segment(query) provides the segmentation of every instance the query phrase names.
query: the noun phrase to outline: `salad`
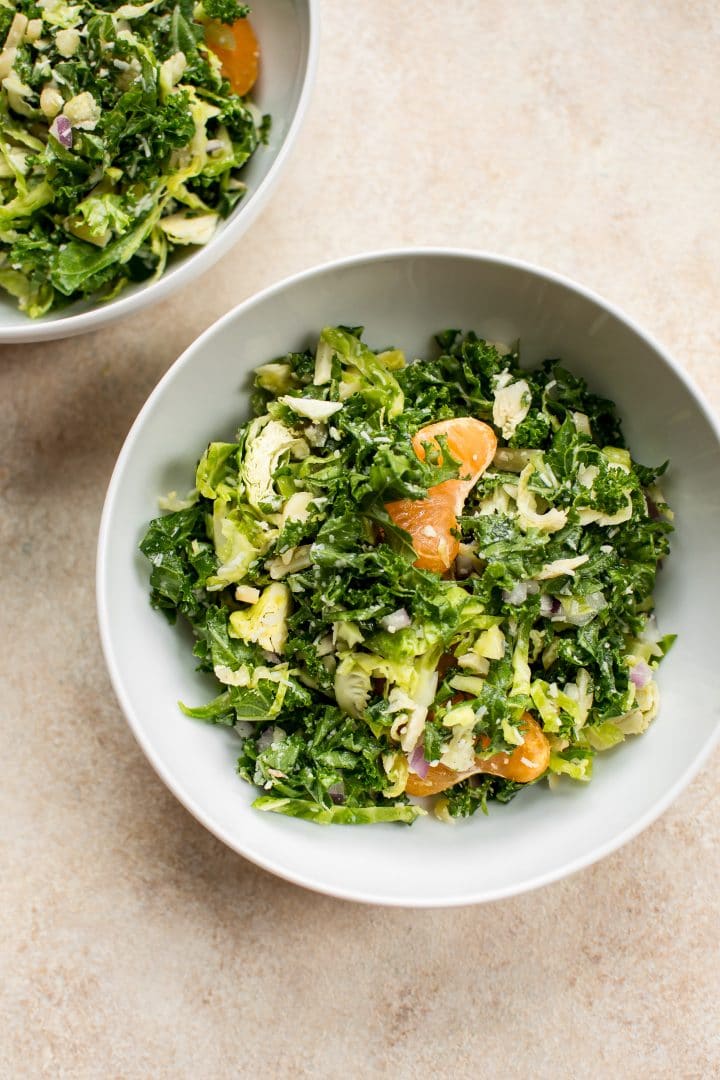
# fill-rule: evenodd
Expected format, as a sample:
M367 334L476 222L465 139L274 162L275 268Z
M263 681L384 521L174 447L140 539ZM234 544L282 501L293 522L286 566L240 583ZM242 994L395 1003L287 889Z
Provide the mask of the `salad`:
M268 122L246 98L257 74L258 46L247 17L249 8L235 0L152 0L139 4L104 0L0 0L0 235L0 286L17 299L20 310L35 318L80 297L114 298L127 283L159 278L172 251L207 242L246 191L240 170L266 133Z
M653 614L653 589L659 564L667 553L672 514L657 483L666 468L642 466L627 451L614 406L553 359L530 371L519 367L519 351L452 330L438 335L435 356L408 364L398 348L373 351L362 341L362 328L324 328L315 351L291 353L256 369L251 420L241 425L233 442L212 442L198 461L194 489L183 499L174 492L160 502L166 512L151 522L140 548L151 562L151 604L174 622L179 612L192 626L199 669L215 676L219 690L209 703L180 705L186 716L234 728L239 738L238 773L260 790L253 806L322 823L411 822L430 807L445 821L486 810L489 800L507 802L532 783L589 782L595 755L647 730L659 707L655 670L674 639L657 631Z

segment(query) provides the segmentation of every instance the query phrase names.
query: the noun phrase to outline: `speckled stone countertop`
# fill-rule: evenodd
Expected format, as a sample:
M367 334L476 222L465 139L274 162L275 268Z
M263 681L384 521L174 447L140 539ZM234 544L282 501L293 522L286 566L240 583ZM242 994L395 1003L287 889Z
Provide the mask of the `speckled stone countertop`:
M2 536L2 843L0 1077L160 1078L301 1077L708 1077L720 1075L720 809L717 754L667 814L625 849L566 881L511 901L445 912L372 909L317 896L275 879L229 851L191 818L152 772L125 724L105 673L96 630L93 575L96 534L105 488L124 436L150 389L184 347L229 307L282 276L327 259L380 246L450 243L523 257L577 278L629 311L684 363L717 409L720 405L720 107L720 15L711 0L651 4L466 0L447 3L325 0L319 78L304 132L271 204L237 248L202 279L159 306L95 336L2 350L0 357Z

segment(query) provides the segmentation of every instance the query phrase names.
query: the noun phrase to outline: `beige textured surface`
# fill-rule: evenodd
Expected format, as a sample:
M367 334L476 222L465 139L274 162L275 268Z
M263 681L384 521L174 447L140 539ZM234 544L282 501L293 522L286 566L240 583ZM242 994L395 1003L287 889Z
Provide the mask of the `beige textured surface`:
M523 256L579 278L626 308L669 346L719 407L720 18L713 0L661 0L649 4L467 0L448 3L326 0L319 81L306 128L274 201L236 251L198 283L153 311L95 337L1 351L0 363L3 688L2 843L0 1077L275 1077L711 1077L720 1073L719 838L718 754L664 818L620 852L572 879L516 900L446 913L369 909L316 896L272 878L231 853L198 825L162 786L136 747L110 691L96 636L92 574L96 530L106 483L124 435L148 392L178 353L225 309L280 276L345 253L395 244L459 244Z

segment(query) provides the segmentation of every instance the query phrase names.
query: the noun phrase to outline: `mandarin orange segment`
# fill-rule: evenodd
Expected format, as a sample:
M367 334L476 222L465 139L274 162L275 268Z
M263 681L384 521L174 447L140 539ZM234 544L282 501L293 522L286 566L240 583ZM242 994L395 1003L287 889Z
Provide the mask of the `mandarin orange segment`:
M499 753L485 759L480 758L476 761L479 772L492 774L519 783L527 783L536 779L546 771L550 756L550 744L541 727L531 714L525 712L519 725L523 738L523 743L510 754Z
M549 743L539 724L529 713L524 713L520 724L524 742L511 753L498 753L488 758L476 757L474 769L461 772L454 771L441 764L429 768L425 778L409 773L405 790L407 794L415 796L435 795L478 773L490 774L520 783L527 783L536 779L544 773L549 763L550 751Z
M209 47L217 56L221 62L223 75L229 80L232 90L242 97L249 92L255 83L258 75L259 55L259 45L252 26L247 19L240 19L231 25L227 25L214 20L207 23L205 27L205 39Z
M460 463L460 478L445 481L429 489L426 498L418 500L403 499L386 504L386 509L393 522L410 534L417 557L415 565L420 568L442 573L448 569L458 554L459 540L452 534L457 528L457 515L461 513L467 495L493 459L497 444L496 436L490 426L474 418L461 417L439 421L419 430L412 440L413 449L420 460L425 461L428 445L434 449L442 464L442 448L437 438L443 436L451 456Z
M488 424L471 417L459 417L442 420L420 429L413 438L412 444L416 454L420 460L424 461L426 456L426 447L431 446L438 456L441 465L443 458L439 437L443 437L453 458L461 463L460 472L461 480L468 484L468 492L493 459L497 445L497 440L493 430Z
M426 797L438 794L476 773L477 769L459 772L450 769L442 764L430 766L424 779L410 771L406 782L405 793L410 796L421 797Z
M453 491L442 491L449 481L430 489L427 498L419 500L404 499L386 504L386 510L395 524L410 534L416 556L415 565L420 568L434 571L440 574L447 570L458 554L459 541L452 531L458 526L455 508L456 496Z

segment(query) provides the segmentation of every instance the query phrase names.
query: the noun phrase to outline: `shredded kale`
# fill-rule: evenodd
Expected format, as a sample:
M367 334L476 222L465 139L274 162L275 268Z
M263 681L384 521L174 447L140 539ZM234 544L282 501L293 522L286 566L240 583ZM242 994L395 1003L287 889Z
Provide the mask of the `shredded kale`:
M0 286L17 299L20 310L35 318L86 296L110 300L127 285L161 276L173 252L208 242L221 219L227 217L246 191L240 172L264 136L269 118L259 119L243 97L234 92L206 38L206 29L247 17L248 7L233 0L208 0L200 6L188 0L157 0L143 5L100 1L37 5L33 0L19 0L0 9L0 40L15 51L12 68L0 87Z
M199 669L216 674L220 689L212 702L182 709L189 717L235 727L241 739L239 775L262 790L255 807L321 823L410 822L424 811L405 791L414 770L443 768L466 774L477 760L505 762L523 745L524 716L533 718L548 749L548 769L530 782L589 781L595 755L648 728L659 706L654 671L674 640L654 627L653 594L658 570L668 553L673 516L658 483L667 468L638 465L626 450L615 406L551 359L533 371L521 367L518 348L501 349L471 333L444 332L433 357L407 365L396 348L373 352L362 340L362 327L323 329L317 351L288 353L257 369L252 415L232 441L211 443L199 460L193 493L149 525L141 549L151 562L151 603L173 621L179 611L193 627ZM420 461L411 443L416 432L439 419L468 416L484 420L499 436L495 457L467 496L456 526L461 552L446 576L417 566L412 537L396 524L388 508L397 500L427 500L437 486L457 479L460 467L443 435ZM464 817L515 797L529 781L485 772L450 786L436 800L436 812L443 818Z

